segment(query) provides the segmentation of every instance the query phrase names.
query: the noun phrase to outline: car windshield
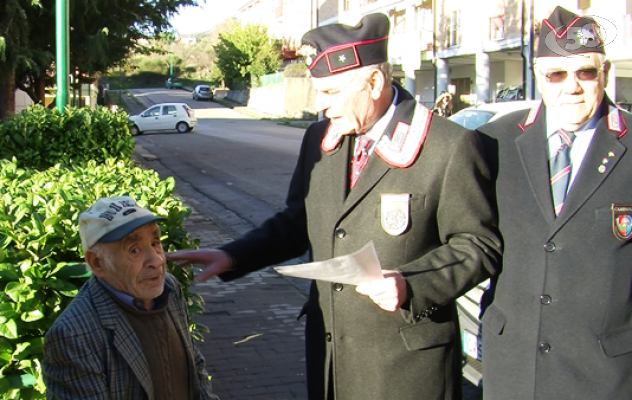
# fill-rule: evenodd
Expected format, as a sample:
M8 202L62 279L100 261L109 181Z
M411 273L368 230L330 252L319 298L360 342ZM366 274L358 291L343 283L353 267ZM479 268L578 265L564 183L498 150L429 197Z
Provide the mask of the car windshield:
M489 121L489 119L496 113L491 111L475 110L463 110L453 115L449 119L464 127L468 129L475 129Z
M210 87L208 86L200 86L199 89L199 91L210 91Z

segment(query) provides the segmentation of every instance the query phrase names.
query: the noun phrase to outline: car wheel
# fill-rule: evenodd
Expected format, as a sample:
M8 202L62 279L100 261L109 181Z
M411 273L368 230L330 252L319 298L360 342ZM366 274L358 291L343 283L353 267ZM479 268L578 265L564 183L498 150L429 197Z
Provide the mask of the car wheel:
M130 134L133 136L141 135L142 133L139 128L135 125L131 128L130 129Z
M176 130L180 133L184 133L188 131L189 127L187 123L183 122L179 122L176 126Z

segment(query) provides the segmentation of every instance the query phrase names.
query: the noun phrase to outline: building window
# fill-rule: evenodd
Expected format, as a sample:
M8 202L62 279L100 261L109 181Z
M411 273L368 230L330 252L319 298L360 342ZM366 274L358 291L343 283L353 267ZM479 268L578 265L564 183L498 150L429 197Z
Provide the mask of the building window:
M504 18L500 17L491 17L490 20L490 29L489 40L500 40L504 38Z
M349 11L350 9L350 0L344 0L343 3L343 7L344 11Z
M283 0L278 0L275 14L276 18L281 18L283 15Z
M460 13L457 9L450 14L448 32L448 46L456 46L460 44L459 34L460 18Z
M389 13L390 20L391 18L392 33L404 33L406 30L406 14L405 10L401 11L397 11L391 10Z
M489 6L489 27L489 40L500 40L504 38L505 1L506 0L492 0Z

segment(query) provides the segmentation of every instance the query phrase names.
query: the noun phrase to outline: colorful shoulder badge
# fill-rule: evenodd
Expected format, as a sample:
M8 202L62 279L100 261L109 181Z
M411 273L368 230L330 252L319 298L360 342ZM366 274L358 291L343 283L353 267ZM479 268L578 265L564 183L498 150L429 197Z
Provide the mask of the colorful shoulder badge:
M432 112L427 108L417 102L414 112L411 124L411 126L399 120L391 138L386 134L382 136L375 149L375 153L390 166L401 168L406 168L413 164L417 157L425 141L429 128L432 116Z
M616 238L621 241L625 241L629 240L632 236L632 204L612 204L613 226L613 232Z

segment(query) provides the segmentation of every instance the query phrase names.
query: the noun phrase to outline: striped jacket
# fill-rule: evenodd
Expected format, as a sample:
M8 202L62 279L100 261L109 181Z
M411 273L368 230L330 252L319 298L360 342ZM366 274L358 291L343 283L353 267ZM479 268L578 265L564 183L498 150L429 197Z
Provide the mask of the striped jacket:
M71 399L94 400L98 399L121 400L154 399L154 391L146 359L142 351L142 346L132 327L117 304L93 276L86 283L75 298L45 335L43 371L47 399ZM194 344L188 330L188 314L180 285L174 277L168 274L166 279L174 289L168 300L168 312L185 344L189 363L189 377L190 399L214 399L206 370L204 358Z

